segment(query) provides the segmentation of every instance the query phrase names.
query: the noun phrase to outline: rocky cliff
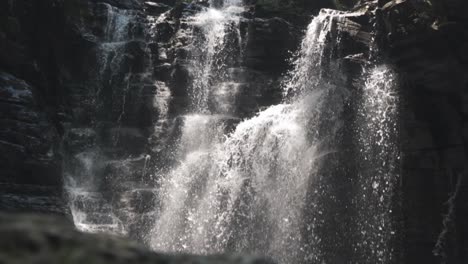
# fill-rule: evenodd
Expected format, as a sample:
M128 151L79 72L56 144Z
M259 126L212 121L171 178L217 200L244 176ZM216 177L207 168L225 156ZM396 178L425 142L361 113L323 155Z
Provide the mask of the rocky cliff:
M389 1L381 4L382 28L387 35L383 41L387 47L391 59L402 76L401 95L403 99L401 113L402 184L402 201L404 229L406 235L404 239L406 262L443 263L464 263L468 257L466 222L468 221L467 193L467 145L466 100L468 84L467 75L468 67L466 49L468 42L468 22L465 15L468 10L468 5L463 1Z

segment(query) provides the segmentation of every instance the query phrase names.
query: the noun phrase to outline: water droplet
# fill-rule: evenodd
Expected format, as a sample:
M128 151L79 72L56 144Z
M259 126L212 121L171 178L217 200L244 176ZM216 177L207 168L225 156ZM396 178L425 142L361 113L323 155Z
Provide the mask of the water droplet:
M375 181L372 183L372 188L375 189L377 189L379 187L379 183Z

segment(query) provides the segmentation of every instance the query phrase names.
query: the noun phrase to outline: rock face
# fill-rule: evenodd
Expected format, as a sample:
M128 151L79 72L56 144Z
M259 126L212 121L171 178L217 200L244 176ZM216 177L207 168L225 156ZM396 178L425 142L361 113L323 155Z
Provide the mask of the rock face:
M24 81L4 72L0 72L0 106L2 110L0 116L1 127L0 132L1 137L0 144L0 160L2 165L0 169L0 184L1 196L0 209L10 211L48 211L58 214L63 214L67 212L64 200L61 197L62 181L60 161L58 151L58 142L59 136L57 130L49 119L43 104L39 99L38 91Z
M38 263L36 262L69 264L76 263L122 263L183 264L236 264L268 264L273 262L266 260L250 257L222 256L201 257L185 255L181 256L161 255L150 251L136 244L114 237L102 235L91 235L78 232L72 225L60 218L32 215L14 215L0 214L0 234L2 238L0 245L0 262L5 263Z
M4 72L0 72L0 86L1 105L2 109L1 116L2 127L1 134L2 138L1 142L2 150L0 155L3 164L2 169L2 179L7 183L30 184L42 184L56 186L61 186L61 173L56 158L57 146L54 146L59 134L48 119L43 107L38 100L37 91L25 82L11 75Z
M389 55L402 77L400 91L403 99L401 112L402 184L402 205L404 218L405 244L405 263L423 262L428 263L465 263L468 259L468 248L464 242L468 236L466 225L468 218L468 206L467 149L468 140L466 116L468 79L467 80L468 62L465 49L468 45L467 17L460 14L468 12L468 7L465 1L449 1L428 3L412 1L382 1L382 17L384 29L389 35L384 41L388 47Z

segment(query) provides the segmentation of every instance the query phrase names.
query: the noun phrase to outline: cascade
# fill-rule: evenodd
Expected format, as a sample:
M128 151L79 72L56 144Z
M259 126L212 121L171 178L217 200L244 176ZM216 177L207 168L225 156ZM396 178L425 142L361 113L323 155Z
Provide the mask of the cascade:
M348 263L353 264L448 263L468 263L468 74L468 5L468 1L393 0L0 0L0 235L0 260L25 263L37 260L99 262L134 262L280 264ZM73 256L63 260L65 250Z
M145 38L132 30L139 14L108 6L106 30L97 51L99 59L98 79L101 84L96 92L96 105L109 103L104 97L107 91L122 91L117 97L122 101L114 111L112 121L103 116L95 123L111 124L117 132L108 143L95 144L73 155L74 166L70 166L66 174L72 212L77 227L84 231L124 234L139 232L138 238L149 244L156 251L204 254L235 253L265 255L280 263L309 263L349 261L360 263L388 263L394 260L393 242L397 232L392 218L394 191L397 180L398 148L395 144L397 112L396 77L388 66L372 64L363 68L358 95L350 87L342 56L342 34L340 27L352 13L323 9L310 23L289 71L282 82L283 98L279 104L273 105L244 120L240 120L237 101L243 80L231 70L242 65L245 37L241 32L243 6L240 0L219 1L211 0L210 6L183 19L188 28L178 29L189 38L183 59L187 69L189 82L185 88L188 98L183 112L177 117L181 122L175 146L170 145L173 162L153 165L151 156L141 152L137 155L123 157L111 152L118 152L128 102L126 98L136 84L145 80L161 88L154 102L159 108L160 119L169 119L169 99L171 92L164 83L152 80L151 63L137 66L143 69L136 74L132 68L125 66L133 55L128 53L129 45L139 44ZM343 133L349 133L355 141L356 155L351 162L346 160L343 144ZM156 35L152 31L169 14L165 13L159 18L147 18L151 23L148 33L151 39ZM357 163L356 175L347 171L349 163ZM90 134L101 128L95 127L79 131ZM349 113L349 101L353 101L356 113ZM97 179L108 171L113 171L104 181ZM345 118L356 114L352 126ZM348 185L343 194L337 184ZM338 207L353 213L335 212ZM162 127L163 123L155 123L154 128ZM135 206L133 196L139 197Z
M185 225L184 213L187 209L183 203L188 201L187 193L196 188L197 176L201 177L208 171L202 166L197 166L202 162L209 166L210 157L218 146L224 139L226 128L230 123L235 122L236 109L234 104L239 80L235 79L228 70L237 65L241 56L242 39L239 28L240 18L239 14L244 10L239 1L227 1L223 3L212 1L209 8L188 18L188 23L191 27L192 42L189 54L190 59L189 66L191 81L188 94L190 98L189 113L183 117L184 122L176 153L179 164L165 175L161 175L162 187L158 192L163 204L162 214L158 218L154 232L158 238L151 237L153 247L159 250L174 251L187 246L182 240L189 240ZM172 198L163 196L170 194ZM197 246L206 247L201 244Z
M340 39L336 31L336 22L347 14L324 9L309 26L293 69L284 85L284 103L273 106L242 122L226 137L221 137L223 129L212 125L197 114L186 122L181 142L182 147L192 151L185 151L181 161L162 180L161 194L162 206L153 231L152 245L155 250L209 254L224 252L245 252L270 256L282 263L300 263L304 261L321 261L320 248L320 236L314 233L320 226L320 218L305 222L303 213L307 202L308 192L319 192L313 186L322 159L334 151L335 136L342 124L340 119L345 100L349 94L343 86L344 81L338 76L331 77L327 74L332 70L339 72L339 63L333 58ZM308 234L304 236L304 228Z
M342 118L346 100L350 99L350 93L346 87L340 63L336 58L340 50L341 35L336 24L350 14L329 10L323 10L309 25L293 68L283 85L285 98L281 104L272 106L237 125L233 131L224 137L225 129L214 121L201 114L194 114L186 118L180 143L181 153L180 160L168 174L162 176L159 193L162 204L152 232L151 245L155 250L167 252L186 252L202 254L214 254L224 252L242 252L269 256L281 263L305 263L326 261L331 252L321 253L328 249L321 229L326 225L325 211L328 205L316 204L324 201L309 198L316 196L328 196L320 180L324 160L339 149L339 134L343 126ZM355 217L356 226L355 231L363 235L346 245L369 255L360 258L366 262L378 261L384 263L392 258L389 240L394 234L390 220L391 208L390 201L395 180L393 168L397 151L390 143L395 127L394 122L396 117L393 76L387 68L377 67L370 73L363 72L365 79L358 120L360 144L365 166L375 166L365 177L361 174L357 185L359 190L372 189L373 195L357 194L359 216ZM203 113L209 109L206 103L209 99L208 78L210 69L205 64L194 85L197 94L192 98L197 110ZM365 206L372 206L378 213L372 216L366 215ZM211 46L207 45L206 58L211 58ZM377 151L371 151L373 143L378 145ZM307 207L315 210L310 217ZM370 155L374 159L369 164Z

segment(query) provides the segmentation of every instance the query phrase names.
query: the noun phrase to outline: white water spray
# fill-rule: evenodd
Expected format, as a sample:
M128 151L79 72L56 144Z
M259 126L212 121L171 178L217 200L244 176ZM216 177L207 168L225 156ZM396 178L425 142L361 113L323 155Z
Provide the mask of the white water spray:
M270 107L253 118L240 123L232 133L225 138L216 123L199 115L187 117L181 142L181 147L186 149L179 164L163 178L160 193L163 204L160 214L153 231L152 246L155 250L168 252L187 252L203 254L211 254L229 251L260 254L270 256L282 263L296 263L304 257L304 242L301 231L304 207L308 188L313 181L317 163L321 156L319 150L320 138L315 137L324 107L332 107L337 113L342 106L338 105L325 106L329 103L342 104L341 94L332 83L316 75L328 34L332 17L337 14L330 11L324 11L316 18L309 28L291 78L285 89L294 91L295 96L290 102Z

